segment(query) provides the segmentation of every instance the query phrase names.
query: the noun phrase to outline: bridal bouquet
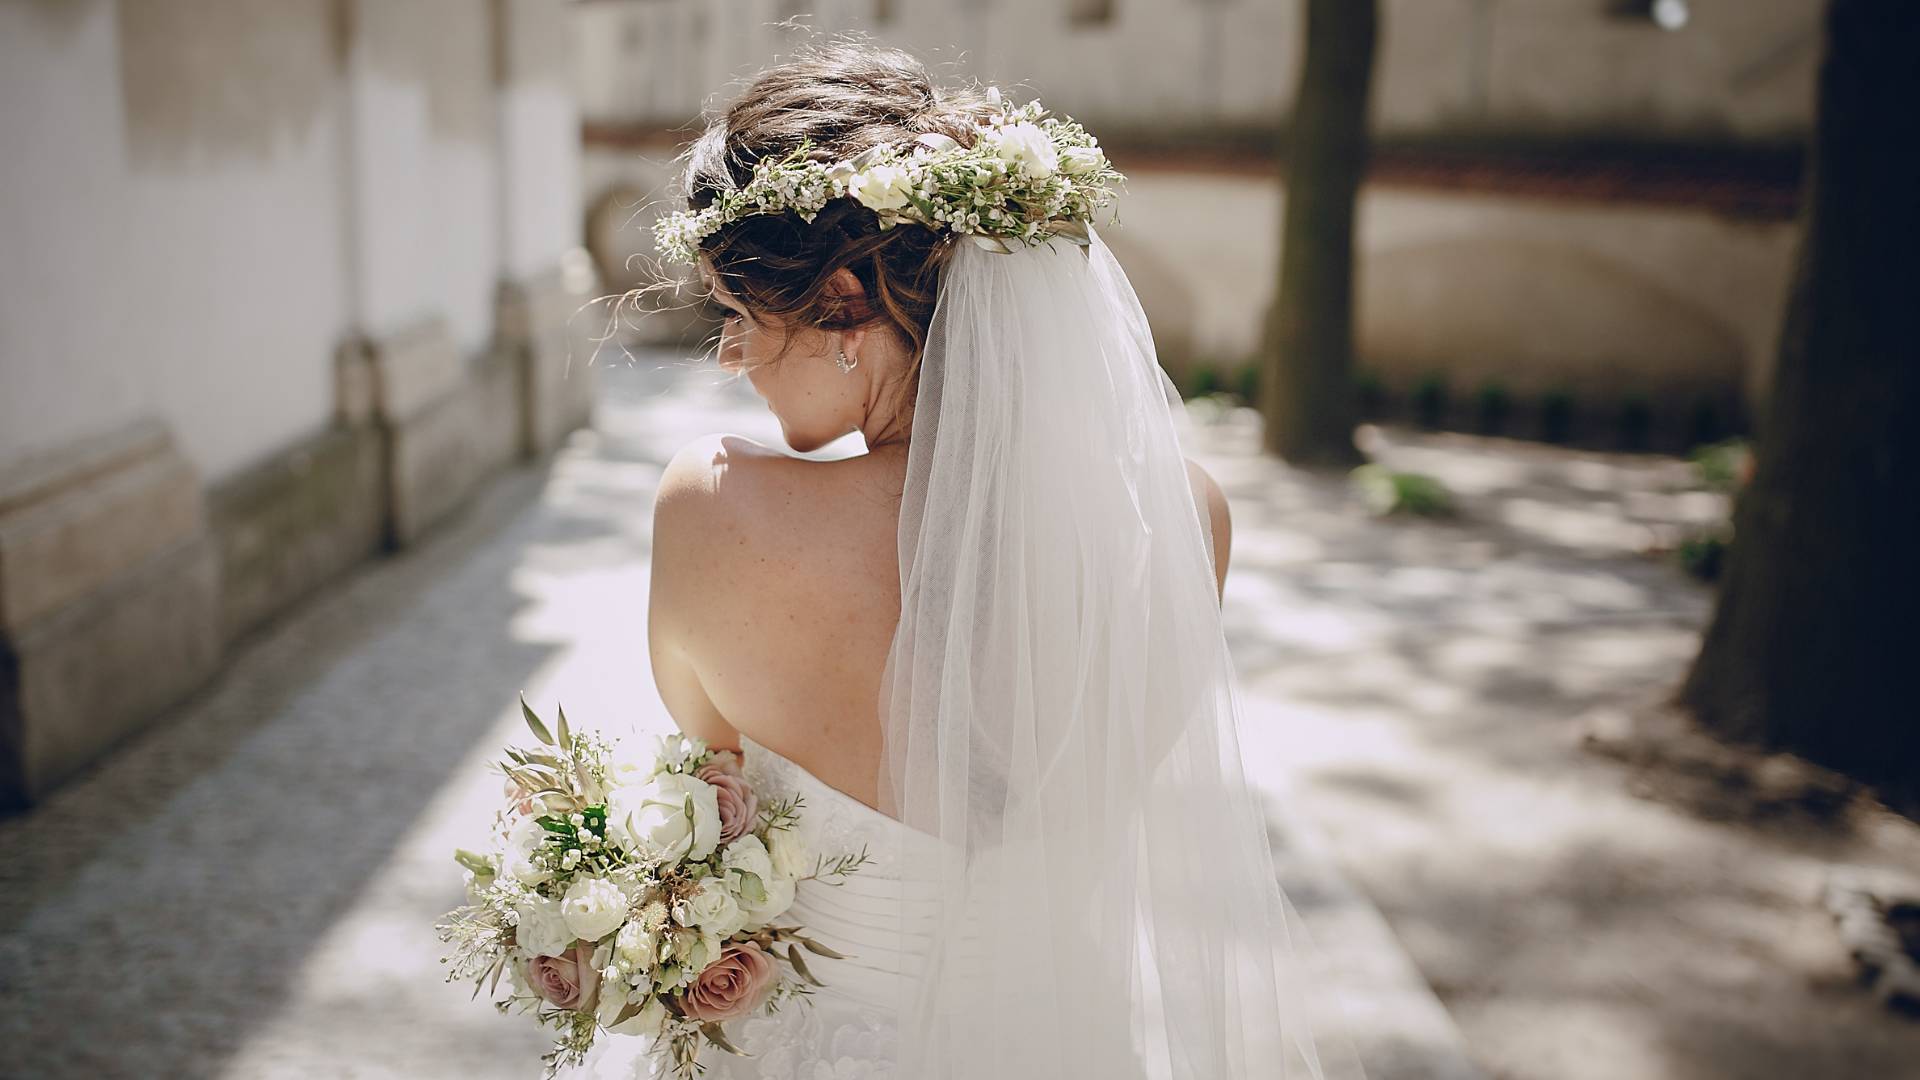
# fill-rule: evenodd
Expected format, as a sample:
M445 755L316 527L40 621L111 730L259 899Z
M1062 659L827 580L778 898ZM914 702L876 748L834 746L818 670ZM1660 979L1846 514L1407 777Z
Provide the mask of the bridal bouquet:
M807 994L816 981L803 953L843 958L794 928L771 925L788 910L801 880L833 880L858 870L865 854L813 861L795 827L804 808L798 797L765 806L743 777L738 757L677 734L661 738L649 758L630 758L613 740L592 732L573 732L562 710L551 730L522 699L522 712L539 746L508 748L502 763L508 806L494 817L490 849L455 853L466 872L469 904L449 913L435 929L451 947L449 981L470 980L503 1012L522 1011L556 1032L555 1048L543 1057L549 1075L582 1062L601 1033L652 1038L670 1060L674 1076L693 1077L703 1045L738 1053L721 1025Z

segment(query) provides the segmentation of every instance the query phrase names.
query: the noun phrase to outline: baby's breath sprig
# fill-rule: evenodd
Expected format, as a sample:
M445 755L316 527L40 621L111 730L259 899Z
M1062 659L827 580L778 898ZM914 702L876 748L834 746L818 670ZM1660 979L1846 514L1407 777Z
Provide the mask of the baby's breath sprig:
M805 805L803 796L795 795L774 801L760 810L760 828L771 831L784 831L795 826Z
M867 849L863 846L859 852L840 855L830 859L823 856L816 860L816 865L813 873L802 879L819 881L824 884L835 885L843 884L845 879L866 866L871 860Z
M1124 178L1107 160L1096 139L1070 118L1051 116L1037 100L1018 107L1001 101L996 90L989 97L999 108L977 126L972 144L965 147L946 135L925 134L906 144L884 144L849 160L828 164L813 160L814 144L804 140L786 155L759 161L750 182L698 210L684 210L662 217L654 227L657 248L664 261L693 264L702 243L726 225L750 216L791 212L810 223L832 198L851 197L877 214L882 231L906 223L963 234L989 250L1007 253L1061 236L1080 244L1089 243L1093 215L1111 202Z

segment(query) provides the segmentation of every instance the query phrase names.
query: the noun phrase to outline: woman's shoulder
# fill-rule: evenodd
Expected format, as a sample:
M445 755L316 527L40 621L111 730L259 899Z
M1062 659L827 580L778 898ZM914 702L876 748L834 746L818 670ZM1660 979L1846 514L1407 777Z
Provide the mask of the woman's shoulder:
M791 462L796 460L775 449L740 435L716 432L693 440L674 453L664 468L656 496L656 505L690 509L719 507L750 495L750 484L765 482L768 473L777 468L779 462Z
M804 500L795 497L818 480L808 475L808 466L818 465L739 435L722 433L703 436L686 444L672 456L662 472L654 503L655 532L685 527L702 536L729 528L742 529L769 522Z
M678 450L664 467L654 501L654 541L711 567L734 556L778 556L797 551L824 523L819 507L847 502L839 497L851 476L844 463L801 458L736 434L703 435Z

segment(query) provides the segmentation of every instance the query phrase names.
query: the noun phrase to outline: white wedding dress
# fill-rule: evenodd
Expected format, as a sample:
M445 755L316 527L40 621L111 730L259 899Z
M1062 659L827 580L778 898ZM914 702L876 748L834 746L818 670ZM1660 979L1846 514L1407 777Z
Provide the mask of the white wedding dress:
M803 799L800 830L811 851L828 858L865 851L870 861L834 885L812 880L799 883L792 908L777 924L795 926L847 959L809 958L809 968L826 986L771 1016L755 1017L732 1025L750 1059L710 1052L709 1076L731 1080L796 1077L806 1080L881 1080L890 1076L896 1048L895 1018L899 1002L910 994L927 961L939 875L927 871L942 857L940 841L912 829L824 783L797 764L743 737L742 756L747 779L762 800Z
M763 804L797 798L803 801L798 828L811 851L828 859L864 852L869 861L836 884L803 880L796 889L793 907L775 925L797 927L846 959L809 958L809 968L826 986L774 1013L728 1023L728 1034L747 1056L735 1056L709 1046L700 1054L706 1080L891 1080L897 1051L896 1014L927 962L939 874L929 870L950 850L933 837L916 831L820 781L797 764L743 736L741 751L745 777ZM645 1051L647 1040L603 1036L584 1073L599 1080L648 1080L666 1073Z
M1296 916L1277 888L1261 810L1240 762L1238 694L1217 601L1209 520L1196 503L1178 434L1179 398L1160 366L1139 300L1098 233L1001 254L961 241L945 270L922 361L899 524L901 613L878 700L886 756L877 810L830 787L767 748L746 742L743 767L762 800L802 796L801 825L816 852L831 857L865 849L873 861L841 884L802 883L786 919L848 958L808 963L825 986L805 1002L727 1025L748 1058L704 1049L705 1077L723 1080L1354 1080L1362 1073L1330 1015Z

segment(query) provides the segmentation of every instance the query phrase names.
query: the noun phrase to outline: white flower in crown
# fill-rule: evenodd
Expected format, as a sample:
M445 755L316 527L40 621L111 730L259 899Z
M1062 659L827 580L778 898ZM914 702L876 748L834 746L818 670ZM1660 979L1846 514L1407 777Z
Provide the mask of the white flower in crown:
M1058 169L1058 158L1052 139L1036 123L1020 122L1000 127L987 135L1001 160L1011 168L1017 168L1033 179L1044 179L1053 175Z
M1087 147L1074 147L1067 150L1060 156L1060 170L1070 175L1082 175L1095 172L1106 164L1104 153L1097 145Z
M828 164L815 160L815 146L805 139L784 156L757 161L752 179L739 189L718 193L710 205L669 214L654 224L657 249L667 262L697 262L701 243L727 225L749 216L792 212L809 223L832 198L850 197L877 214L881 230L907 223L964 234L990 250L1008 252L1061 237L1086 245L1094 212L1114 202L1114 187L1125 179L1114 170L1092 136L1069 118L1051 116L1038 101L1015 107L990 90L991 113L975 124L971 142L965 145L949 135L926 133L905 144L881 144L849 160Z
M877 211L895 210L907 206L915 186L908 168L896 165L884 164L872 166L854 175L847 183L847 191L864 206Z

